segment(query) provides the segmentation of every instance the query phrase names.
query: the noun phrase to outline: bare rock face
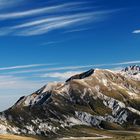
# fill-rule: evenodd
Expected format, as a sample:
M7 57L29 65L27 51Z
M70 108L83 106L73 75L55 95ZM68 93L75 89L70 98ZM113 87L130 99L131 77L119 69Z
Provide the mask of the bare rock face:
M75 79L83 79L90 76L94 73L94 69L92 69L88 71L80 74L75 75L71 77L67 80L65 81L68 82Z
M139 68L137 66L124 69L120 72L115 72L107 70L92 69L88 71L78 75L73 76L63 83L50 83L46 85L37 91L28 96L24 96L19 99L11 108L5 111L0 114L0 133L28 134L37 135L43 135L48 136L52 134L56 134L59 130L67 128L76 125L85 125L99 128L100 129L113 129L114 127L126 129L131 126L135 127L140 125L140 81L128 75L128 70L130 69L135 71L138 70L139 72Z
M140 66L136 65L132 65L134 66L129 66L123 69L121 72L122 75L128 78L134 79L140 81Z
M135 74L140 73L140 66L136 65L132 65L134 66L129 66L123 69L122 72L124 72L135 75Z

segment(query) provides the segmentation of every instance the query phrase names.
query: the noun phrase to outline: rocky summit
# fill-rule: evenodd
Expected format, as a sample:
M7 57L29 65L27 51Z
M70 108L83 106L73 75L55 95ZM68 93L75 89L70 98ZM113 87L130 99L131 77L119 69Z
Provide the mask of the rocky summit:
M54 135L59 133L63 130L75 126L90 126L94 128L103 129L128 129L132 127L140 127L140 66L130 66L118 72L104 69L92 69L86 72L71 77L64 82L60 83L50 83L44 86L37 91L28 96L24 96L19 99L12 107L0 113L0 133L22 134L41 135L47 136Z

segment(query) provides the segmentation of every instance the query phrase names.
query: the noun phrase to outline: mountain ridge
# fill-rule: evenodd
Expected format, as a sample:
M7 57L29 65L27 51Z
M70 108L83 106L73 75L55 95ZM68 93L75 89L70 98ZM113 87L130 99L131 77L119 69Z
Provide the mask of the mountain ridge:
M63 83L51 83L44 86L35 92L28 96L24 96L19 99L13 106L5 111L0 113L0 133L24 134L39 135L49 136L50 134L56 135L61 129L65 129L74 126L78 126L82 125L91 126L100 129L129 129L130 126L136 127L140 125L140 81L132 77L132 73L123 74L127 71L116 72L108 70L92 69L88 71L80 74L75 75L71 77ZM137 73L135 76L140 73Z

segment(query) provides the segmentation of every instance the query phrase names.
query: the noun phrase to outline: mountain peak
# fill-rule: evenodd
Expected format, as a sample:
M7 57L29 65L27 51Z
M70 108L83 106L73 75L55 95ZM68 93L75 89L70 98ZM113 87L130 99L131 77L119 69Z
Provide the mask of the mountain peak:
M84 72L80 74L75 75L66 80L66 82L68 82L74 79L83 79L87 77L88 77L94 73L94 69L90 69L89 71Z

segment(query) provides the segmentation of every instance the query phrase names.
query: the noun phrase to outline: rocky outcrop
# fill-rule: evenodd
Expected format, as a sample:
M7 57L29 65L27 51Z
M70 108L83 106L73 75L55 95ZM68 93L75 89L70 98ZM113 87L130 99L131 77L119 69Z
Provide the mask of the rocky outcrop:
M68 82L75 79L83 79L90 76L94 73L94 69L92 69L88 71L80 74L75 75L71 77L67 80L65 81Z

